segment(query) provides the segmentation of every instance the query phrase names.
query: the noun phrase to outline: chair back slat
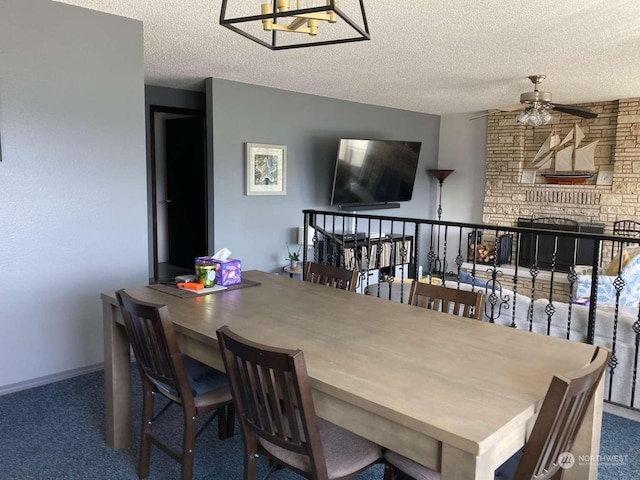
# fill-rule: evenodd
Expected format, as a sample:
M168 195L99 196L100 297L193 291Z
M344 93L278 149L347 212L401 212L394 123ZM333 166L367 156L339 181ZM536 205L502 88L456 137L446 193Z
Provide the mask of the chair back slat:
M554 376L543 403L513 480L545 480L557 477L561 468L561 454L570 451L578 430L609 361L610 351L602 347L598 347L589 365L574 373L564 376Z
M252 342L237 335L226 326L221 328L217 332L224 364L230 380L231 388L244 437L246 451L254 451L266 442L307 457L311 466L311 472L302 472L287 463L288 467L309 478L326 478L326 464L324 460L324 453L320 439L303 353L299 350L288 350L269 347Z
M308 263L305 280L314 283L350 291L355 292L357 285L358 274L357 270L350 270L330 265L326 265L313 262Z
M119 290L116 295L121 306L121 310L130 344L131 344L139 369L152 382L174 390L184 400L192 402L192 394L184 368L182 357L166 305L158 305L146 303L129 296L124 290Z
M478 290L477 292L456 289L438 285L413 281L409 297L409 304L447 313L459 316L461 315L468 318L481 319L484 294Z

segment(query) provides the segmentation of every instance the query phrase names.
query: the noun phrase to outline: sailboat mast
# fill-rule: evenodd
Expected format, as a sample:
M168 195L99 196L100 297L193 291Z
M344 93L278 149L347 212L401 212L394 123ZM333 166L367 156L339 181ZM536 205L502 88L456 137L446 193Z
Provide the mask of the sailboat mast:
M556 168L557 164L556 159L558 147L558 142L554 142L553 140L555 136L555 127L552 127L551 138L551 144L553 144L551 150L552 150L552 154L553 168L554 172L557 172Z
M576 171L576 153L578 146L578 137L577 133L579 128L578 123L574 123L574 147L572 151L571 169L573 173L574 172Z

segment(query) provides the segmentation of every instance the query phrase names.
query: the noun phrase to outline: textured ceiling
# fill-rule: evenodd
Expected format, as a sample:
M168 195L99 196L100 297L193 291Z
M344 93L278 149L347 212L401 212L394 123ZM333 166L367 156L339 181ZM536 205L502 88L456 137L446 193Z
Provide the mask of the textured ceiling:
M372 40L363 42L274 52L262 47L219 25L221 0L66 0L62 2L140 20L144 23L145 79L146 84L203 91L205 78L214 77L329 97L434 114L474 112L519 102L519 94L534 88L526 77L533 74L547 74L542 90L553 92L553 102L568 104L603 101L640 96L640 0L541 0L526 2L507 0L489 0L475 3L469 0L423 1L364 0ZM258 10L260 0L234 0L255 5ZM343 5L354 0L342 0Z

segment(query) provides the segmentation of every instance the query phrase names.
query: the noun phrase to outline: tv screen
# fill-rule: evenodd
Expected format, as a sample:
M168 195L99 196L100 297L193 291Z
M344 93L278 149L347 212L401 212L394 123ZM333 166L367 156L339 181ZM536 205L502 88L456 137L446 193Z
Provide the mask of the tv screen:
M371 204L381 204L411 200L421 145L421 142L370 140L357 139L340 139L335 170L331 201L331 205L350 206L357 206Z

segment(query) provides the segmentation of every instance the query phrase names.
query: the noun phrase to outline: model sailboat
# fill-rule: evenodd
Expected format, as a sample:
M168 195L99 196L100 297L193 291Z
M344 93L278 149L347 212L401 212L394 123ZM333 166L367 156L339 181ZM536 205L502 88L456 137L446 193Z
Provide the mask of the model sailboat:
M584 183L593 176L596 169L594 159L595 151L598 140L581 147L580 145L585 135L576 123L571 130L561 142L559 136L553 131L545 141L533 159L538 170L553 170L553 172L540 173L545 178L547 183L564 184L577 184Z

